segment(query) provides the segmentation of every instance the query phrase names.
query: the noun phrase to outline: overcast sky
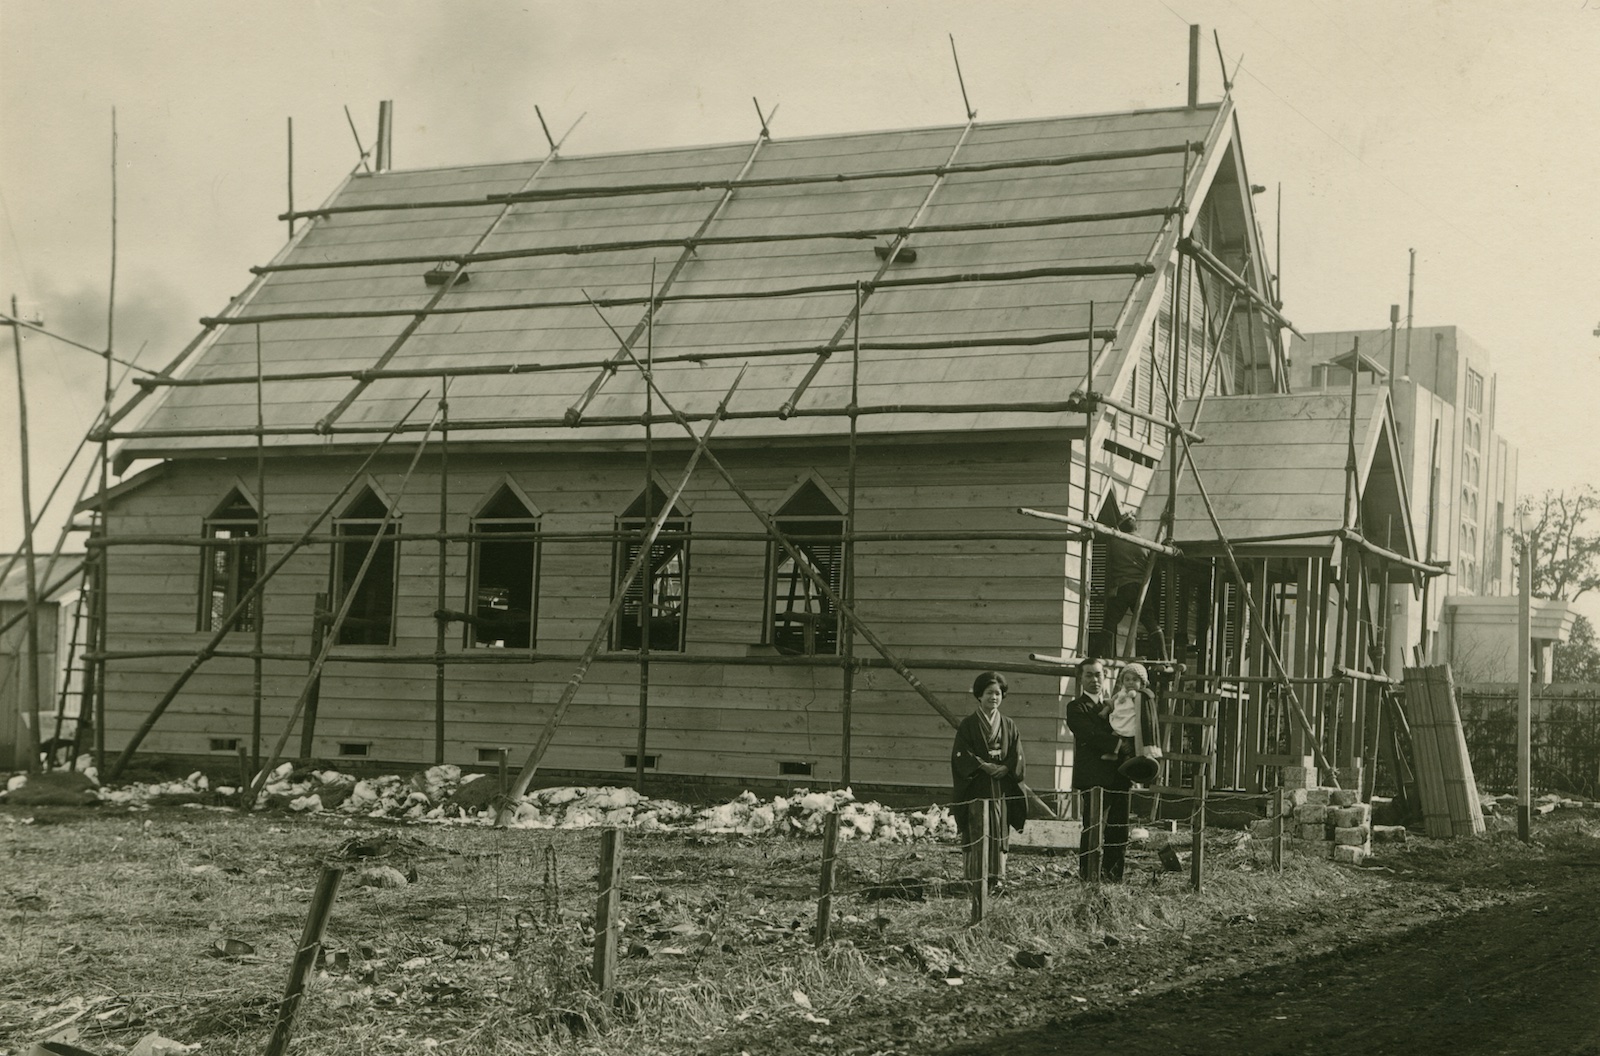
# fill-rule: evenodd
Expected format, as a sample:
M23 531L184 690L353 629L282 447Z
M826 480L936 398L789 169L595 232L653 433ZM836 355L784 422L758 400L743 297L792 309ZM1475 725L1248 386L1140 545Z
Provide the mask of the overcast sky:
M108 2L0 0L0 295L40 309L48 327L95 347L105 346L110 253L112 107L118 128L116 352L159 367L278 250L286 234L286 117L295 119L295 204L321 203L357 161L344 105L370 146L379 99L395 100L395 168L534 158L546 152L535 103L558 138L585 113L563 148L566 154L749 140L759 131L752 96L777 112L774 137L956 123L964 116L947 34L955 35L968 92L981 121L1174 105L1185 101L1187 22L1204 26L1201 98L1222 94L1213 29L1232 69L1250 180L1270 189L1257 199L1269 243L1279 231L1275 194L1281 183L1284 311L1303 331L1387 327L1389 304L1406 302L1408 248L1417 249L1415 324L1459 326L1491 352L1499 378L1499 429L1520 447L1524 494L1600 480L1600 194L1600 0L1498 0L1478 2L1179 0L910 3L517 2ZM36 503L97 411L103 367L91 354L36 336L25 341ZM0 550L18 545L15 372L7 346L0 384Z

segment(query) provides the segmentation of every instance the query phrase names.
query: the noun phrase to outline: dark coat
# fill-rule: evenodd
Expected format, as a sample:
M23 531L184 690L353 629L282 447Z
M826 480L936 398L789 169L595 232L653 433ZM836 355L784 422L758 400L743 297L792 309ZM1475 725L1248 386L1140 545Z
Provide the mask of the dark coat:
M1075 740L1072 786L1075 790L1101 787L1113 790L1129 790L1133 782L1118 770L1118 760L1101 758L1117 753L1119 737L1111 728L1109 714L1109 696L1102 702L1081 694L1066 705L1066 720ZM1156 734L1147 701L1140 714L1145 745L1156 744Z
M1027 815L1027 801L1021 787L1025 766L1019 733L1015 722L1003 714L999 716L999 751L992 754L986 741L984 721L976 712L967 716L957 728L951 755L952 782L955 802L959 804L982 798L1004 800L1007 825L1022 832ZM980 761L1001 763L1008 771L1003 778L991 778L977 765ZM959 832L965 837L967 826L967 809L959 807L954 811Z

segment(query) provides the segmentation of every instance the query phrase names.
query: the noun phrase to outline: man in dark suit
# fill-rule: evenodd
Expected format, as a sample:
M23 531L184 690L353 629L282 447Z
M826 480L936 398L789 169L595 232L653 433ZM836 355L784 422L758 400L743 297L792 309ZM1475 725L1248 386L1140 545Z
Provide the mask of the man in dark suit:
M1072 788L1083 793L1086 807L1089 789L1103 788L1103 815L1101 833L1101 879L1122 880L1128 839L1131 779L1119 771L1116 759L1119 739L1110 724L1111 704L1104 665L1097 658L1087 658L1079 664L1077 677L1080 692L1066 707L1066 720L1074 738ZM1081 836L1078 860L1079 878L1085 876L1092 833L1086 822Z

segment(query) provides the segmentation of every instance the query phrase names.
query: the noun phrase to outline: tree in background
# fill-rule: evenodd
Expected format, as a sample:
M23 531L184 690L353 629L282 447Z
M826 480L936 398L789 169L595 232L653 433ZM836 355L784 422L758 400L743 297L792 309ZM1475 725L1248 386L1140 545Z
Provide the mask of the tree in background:
M1517 507L1531 526L1526 534L1533 556L1532 593L1537 597L1573 601L1590 590L1600 591L1600 532L1584 532L1585 522L1590 514L1600 510L1600 496L1592 486L1586 485L1571 491L1546 491L1541 498L1524 498ZM1553 646L1552 676L1555 682L1600 683L1600 647L1596 641L1594 629L1585 616L1578 615L1568 641ZM1520 562L1523 534L1513 531L1514 553Z
M1570 491L1546 491L1542 497L1521 499L1517 508L1531 526L1525 536L1532 549L1533 565L1532 593L1537 597L1572 601L1592 590L1600 590L1600 532L1583 532L1589 514L1600 511L1600 494L1589 484ZM1513 529L1514 552L1519 560L1524 536Z
M1552 681L1559 683L1577 683L1600 684L1600 648L1597 644L1593 627L1585 616L1578 614L1567 642L1557 642L1553 647L1552 662Z

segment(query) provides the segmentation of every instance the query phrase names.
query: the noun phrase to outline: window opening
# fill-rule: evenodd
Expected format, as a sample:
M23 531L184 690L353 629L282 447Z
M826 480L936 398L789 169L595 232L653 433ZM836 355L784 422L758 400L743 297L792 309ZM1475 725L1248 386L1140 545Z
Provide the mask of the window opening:
M339 630L338 644L389 645L393 639L397 577L397 526L392 520L382 529L386 541L380 542L365 575L357 579L364 559L388 511L384 502L369 485L335 522L335 533L340 539L333 547L334 555L332 603L336 612L347 596L354 595L351 607Z
M495 648L531 648L536 639L538 548L538 515L507 485L502 485L471 522L472 533L517 536L506 540L476 539L471 546L472 585L469 610L472 616L467 635L468 646Z
M642 570L628 585L612 634L612 648L623 650L639 649L643 626L648 626L650 650L674 652L682 651L685 633L688 519L675 505L651 548L648 575ZM617 520L618 531L634 536L619 540L615 553L613 580L614 590L639 554L642 535L667 504L666 494L652 482L649 493L649 518L646 514L646 493L642 493Z
M262 546L258 544L209 545L202 548L202 562L199 631L217 630L224 619L257 582L262 564ZM258 537L260 533L259 516L253 502L235 487L203 522L203 537L208 540L227 540ZM232 626L234 630L253 631L260 613L260 598L258 594Z
M807 481L778 511L774 520L799 554L805 566L800 565L773 541L768 546L769 642L784 655L831 655L839 653L839 622L835 607L804 569L810 568L838 595L842 590L844 515L813 481Z

